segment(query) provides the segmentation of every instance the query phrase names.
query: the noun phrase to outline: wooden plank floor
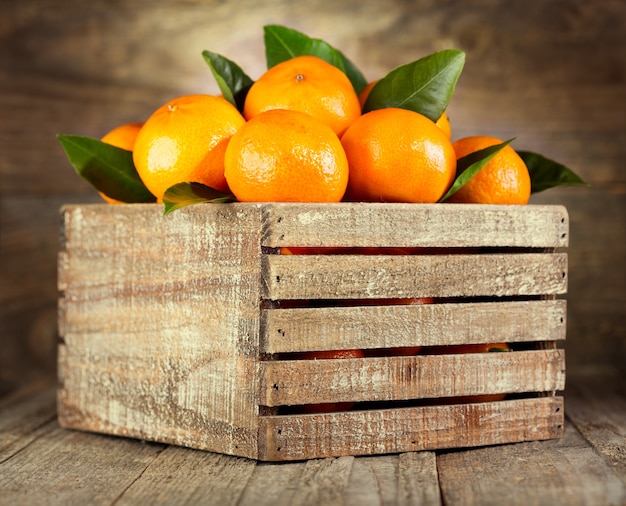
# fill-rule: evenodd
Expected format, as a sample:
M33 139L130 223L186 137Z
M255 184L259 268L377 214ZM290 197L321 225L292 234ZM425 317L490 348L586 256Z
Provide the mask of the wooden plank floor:
M308 504L373 505L417 504L436 505L626 505L626 381L615 374L594 374L569 378L566 393L566 425L563 439L466 450L409 453L371 457L342 457L284 464L258 463L250 460L166 445L60 429L56 420L55 387L50 383L35 384L2 400L0 404L0 505L72 504L115 505L159 504L280 505Z

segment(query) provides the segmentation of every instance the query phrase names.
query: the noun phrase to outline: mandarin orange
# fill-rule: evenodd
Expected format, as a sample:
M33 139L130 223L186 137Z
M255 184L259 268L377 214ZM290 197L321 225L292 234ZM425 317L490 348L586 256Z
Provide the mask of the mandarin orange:
M132 122L120 125L107 132L100 140L103 142L128 151L133 151L137 136L144 123L145 122Z
M343 198L348 179L348 162L340 141L330 127L307 114L291 110L269 110L258 115L247 122L231 139L225 153L225 176L231 190L238 200L243 202L258 201L307 202L338 202Z
M445 202L464 203L495 204L527 204L531 193L531 184L529 172L524 162L511 146L507 145L492 158L488 163L451 197ZM453 145L457 159L482 149L501 143L500 139L488 136L471 136L456 140Z
M147 188L160 200L169 187L182 182L194 182L201 183L221 191L227 191L228 187L224 175L224 154L230 137L244 125L245 120L233 105L223 98L209 95L187 95L172 100L158 108L147 120L138 135L133 153L133 158L137 171Z
M361 113L358 97L348 77L338 68L315 56L298 56L280 63L269 69L252 85L246 97L243 113L246 119L251 119L263 112L276 109L294 110L309 114L332 128L339 137Z
M354 122L342 137L342 143L349 161L350 173L346 199L354 201L370 201L432 203L437 202L445 193L455 177L456 161L451 142L443 132L431 120L416 112L398 108L387 108L371 111L363 115Z

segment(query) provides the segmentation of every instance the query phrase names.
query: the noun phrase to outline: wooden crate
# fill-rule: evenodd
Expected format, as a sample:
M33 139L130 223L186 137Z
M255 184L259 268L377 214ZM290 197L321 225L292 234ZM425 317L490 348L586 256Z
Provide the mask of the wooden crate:
M59 257L60 319L58 415L64 427L169 443L271 461L487 445L554 438L562 435L565 360L557 342L565 339L566 301L556 297L567 290L568 215L562 206L515 206L383 204L233 204L191 206L164 217L162 205L92 205L63 207L63 247ZM362 349L378 355L378 351L416 345L424 347L418 356L371 356L350 359L294 360L292 353L315 350ZM347 254L281 255L280 247L412 247L412 254ZM508 353L429 354L430 346L507 341L515 351ZM347 411L303 415L297 406L343 401L356 403ZM393 299L434 297L433 304L399 305ZM465 396L507 393L505 400L474 402ZM361 302L382 299L376 306Z

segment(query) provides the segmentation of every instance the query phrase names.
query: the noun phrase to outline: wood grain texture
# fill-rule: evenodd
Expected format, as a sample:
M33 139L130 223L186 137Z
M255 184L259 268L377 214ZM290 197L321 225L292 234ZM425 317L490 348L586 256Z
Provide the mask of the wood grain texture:
M591 447L586 444L583 438L573 425L566 424L563 438L557 443L553 441L501 446L488 451L484 450L444 452L438 456L438 466L443 502L447 504L482 505L496 506L513 502L519 504L620 505L626 503L626 487L616 474Z
M87 438L82 432L64 430L55 422L50 422L46 436L37 438L9 460L11 472L0 473L0 488L2 492L0 503L17 505L40 504L113 504L124 492L145 470L165 446L154 444L143 444L130 440L97 435ZM45 486L41 486L43 480L47 481Z
M408 505L412 504L435 505L441 503L441 497L439 487L435 486L435 479L437 471L435 454L432 452L412 452L399 455L399 491L397 500L399 504L404 504Z
M585 375L569 376L563 439L491 446L469 450L425 451L376 456L317 459L303 462L268 463L182 448L62 429L49 416L54 405L55 393L48 383L31 384L0 403L0 442L11 441L11 457L0 459L0 504L12 506L86 504L114 505L143 503L186 506L201 503L251 505L317 505L323 502L352 506L432 504L461 505L508 505L549 504L555 506L623 505L626 493L625 474L616 458L624 448L626 440L622 432L624 394L623 383L616 371L602 373L588 371Z
M51 430L51 424L56 418L56 405L54 397L55 385L48 382L43 383L39 382L31 386L31 388L19 391L12 397L4 399L0 403L0 464L8 460L21 451L35 440Z
M435 505L440 503L435 454L431 452L416 452L391 456L387 455L372 457L341 457L277 465L259 462L240 500L241 506L339 504L350 506L407 505Z
M468 404L357 411L309 415L264 416L260 418L260 432L259 451L261 460L298 460L313 455L321 457L370 454L373 448L376 453L386 453L486 445L555 438L563 433L563 397L544 397L542 398Z
M610 467L622 480L626 489L626 401L624 393L626 389L626 381L613 371L581 375L568 383L566 402L566 413L576 426L578 430L598 454L608 463Z
M562 253L550 254L529 254L449 255L268 255L263 257L263 296L271 300L292 299L340 299L497 296L564 294L567 289L567 255Z
M256 452L257 391L254 381L258 351L260 224L256 206L222 206L188 210L164 219L160 205L130 206L122 210L107 205L67 208L65 212L65 254L63 258L64 316L65 320L60 369L59 416L64 426L173 443L252 457Z
M487 302L411 305L272 309L262 310L261 337L261 348L266 353L277 353L320 350L385 348L490 342L558 341L566 339L566 300L541 300L535 301Z
M399 480L400 469L399 462L403 454L395 456L385 455L378 458L364 457L355 458L351 476L351 481L346 491L346 503L354 505L363 504L400 504L412 491L409 486L401 486ZM433 469L436 473L436 463L430 467L425 465L413 473L416 480L428 481L427 476L432 476ZM428 460L434 458L434 453L430 452L425 452L420 461L425 464ZM438 481L433 479L420 492L427 494L426 490L432 488Z
M266 207L268 226L263 245L271 247L290 246L371 246L466 247L489 246L543 248L567 247L569 239L569 221L567 210L561 206L496 206L480 207L450 204L435 206L424 204L378 204L341 203L330 205L310 205L295 207L288 204L275 204Z
M361 359L345 359L268 361L261 364L260 381L260 403L269 406L327 403L337 402L401 400L502 393L547 392L563 390L565 385L565 353L561 350L507 352L436 356L390 357L376 357Z
M387 504L392 505L431 505L440 504L435 455L433 452L416 452L396 456L362 457L342 457L296 462L278 466L274 464L259 463L240 500L241 506L339 504L350 506L363 506Z
M227 456L209 452L197 451L168 445L158 456L124 492L116 504L133 506L139 504L164 505L172 503L173 496L178 504L207 504L236 505L251 476L255 469L256 462L251 460ZM163 482L169 484L165 494L162 486Z

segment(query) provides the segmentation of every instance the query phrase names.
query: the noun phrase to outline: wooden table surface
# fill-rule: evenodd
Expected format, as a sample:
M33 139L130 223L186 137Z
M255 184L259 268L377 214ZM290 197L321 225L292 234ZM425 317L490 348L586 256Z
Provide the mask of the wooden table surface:
M298 504L343 504L366 505L392 504L499 505L626 505L626 381L616 373L596 373L569 377L565 394L566 424L563 439L465 450L408 453L370 457L342 457L283 464L260 463L250 460L167 445L67 430L60 427L56 421L55 386L52 381L35 384L0 400L0 505L75 504L177 504L261 505Z

